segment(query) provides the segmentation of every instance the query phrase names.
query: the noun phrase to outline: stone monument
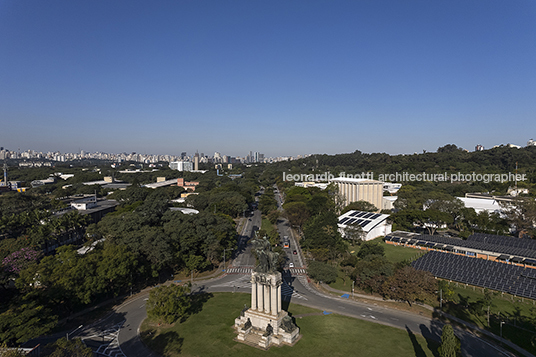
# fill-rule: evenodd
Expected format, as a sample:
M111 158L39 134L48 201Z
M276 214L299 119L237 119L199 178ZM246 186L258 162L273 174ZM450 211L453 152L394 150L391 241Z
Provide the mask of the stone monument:
M292 345L299 339L299 328L292 322L292 318L281 308L281 295L282 275L277 270L278 253L272 252L270 244L266 238L253 240L253 247L257 256L258 264L251 276L252 289L251 296L251 308L242 310L240 317L235 320L235 328L238 335L235 340L266 349L273 345L287 344Z

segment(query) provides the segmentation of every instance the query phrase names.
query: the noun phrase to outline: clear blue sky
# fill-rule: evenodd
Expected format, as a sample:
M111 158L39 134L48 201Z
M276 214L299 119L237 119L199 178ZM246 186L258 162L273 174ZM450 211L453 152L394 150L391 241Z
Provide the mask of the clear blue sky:
M71 152L88 151L158 153L203 152L241 156L252 150L271 156L310 153L374 152L403 153L433 151L449 142L473 151L476 143L488 147L503 143L525 144L529 138L536 138L536 0L521 0L325 1L297 0L138 1L130 0L53 1L0 0L0 145L10 149Z

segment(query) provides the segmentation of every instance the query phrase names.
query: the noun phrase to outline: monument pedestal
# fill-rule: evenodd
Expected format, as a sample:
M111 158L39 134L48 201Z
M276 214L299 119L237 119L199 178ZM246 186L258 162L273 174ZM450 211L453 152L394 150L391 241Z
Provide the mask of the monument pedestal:
M238 334L236 340L266 349L273 345L287 344L292 345L299 339L299 328L294 325L287 312L281 309L281 288L282 282L281 273L277 272L273 273L260 273L254 272L252 275L252 301L251 308L242 311L241 316L235 320L235 328Z

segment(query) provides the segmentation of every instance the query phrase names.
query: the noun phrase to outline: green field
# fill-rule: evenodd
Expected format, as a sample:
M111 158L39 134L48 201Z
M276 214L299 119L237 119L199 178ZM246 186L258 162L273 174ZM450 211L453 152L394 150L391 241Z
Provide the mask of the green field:
M143 322L141 330L142 339L150 347L165 356L256 356L317 356L322 355L339 356L433 356L437 351L438 344L427 340L410 332L382 325L338 315L323 315L320 311L298 305L290 304L289 311L295 318L303 338L294 346L272 347L267 352L234 341L235 334L233 329L234 319L238 317L243 306L250 302L250 294L215 293L204 304L199 312L190 316L186 321L167 327L159 326L148 320Z
M407 260L414 260L425 252L417 249L401 246L397 246L385 243L382 238L378 238L373 241L379 242L385 249L385 255L387 259L394 263L401 262Z

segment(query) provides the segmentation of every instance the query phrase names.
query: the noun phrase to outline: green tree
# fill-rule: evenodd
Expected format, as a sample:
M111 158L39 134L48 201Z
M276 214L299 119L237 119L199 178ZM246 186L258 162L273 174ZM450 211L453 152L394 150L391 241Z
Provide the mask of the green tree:
M443 280L438 280L438 291L440 291L440 298L442 298L444 302L445 301L451 301L455 297L455 293L453 289L447 281Z
M357 255L359 258L363 258L370 255L377 255L384 256L385 254L385 248L380 244L376 242L370 241L366 241L361 245Z
M7 343L3 342L0 346L0 351L2 351L1 357L24 357L28 354L21 349L19 348L8 347Z
M353 224L347 225L344 229L343 233L343 237L353 242L358 244L362 242L366 235L362 228L359 224L355 223Z
M384 256L375 254L369 254L355 263L355 268L351 274L352 279L356 280L356 285L367 291L375 293L381 292L382 286L388 277L392 276L394 268L392 263L385 258Z
M0 341L10 344L23 343L33 338L49 333L57 325L57 316L53 315L50 310L34 301L23 302L19 305L13 305L0 315Z
M78 338L67 340L66 338L62 338L51 344L46 346L47 349L53 349L49 357L92 357L93 353L92 349L84 344L80 338Z
M484 308L486 309L487 315L487 319L488 327L490 327L490 309L494 304L495 297L496 297L498 293L485 288L484 291L484 298L483 296Z
M455 336L453 328L450 324L445 324L442 330L441 341L441 345L438 350L441 357L454 357L458 356L461 352L461 344L459 338Z
M359 200L361 201L352 202L349 204L342 210L341 214L343 214L351 210L363 211L368 212L376 212L379 210L378 209L374 204L370 203L367 201Z
M423 216L424 225L427 229L430 235L433 235L436 231L438 229L444 226L453 222L452 216L445 212L440 211L435 209L428 209L422 213L422 218Z
M305 238L303 242L304 246L312 251L316 249L327 249L331 258L336 257L339 253L343 251L343 246L342 239L338 230L338 218L334 212L326 211L310 219L304 228L304 232Z
M191 306L191 300L189 295L190 291L189 286L171 285L168 286L164 285L155 288L151 290L147 304L147 313L149 317L162 320L170 324L184 317Z
M338 273L336 268L325 263L320 262L316 261L310 261L308 264L308 274L313 280L317 281L321 281L325 283L330 283L335 281L337 277Z
M293 201L295 202L287 202L283 205L284 211L285 209L285 214L289 221L293 226L303 227L303 224L309 219L310 215L307 206L306 202L299 202Z
M406 266L397 270L394 275L390 277L386 280L382 289L384 295L392 299L407 301L410 306L412 302L419 301L424 301L433 296L437 287L435 279L431 273L421 270L417 270L410 266Z

